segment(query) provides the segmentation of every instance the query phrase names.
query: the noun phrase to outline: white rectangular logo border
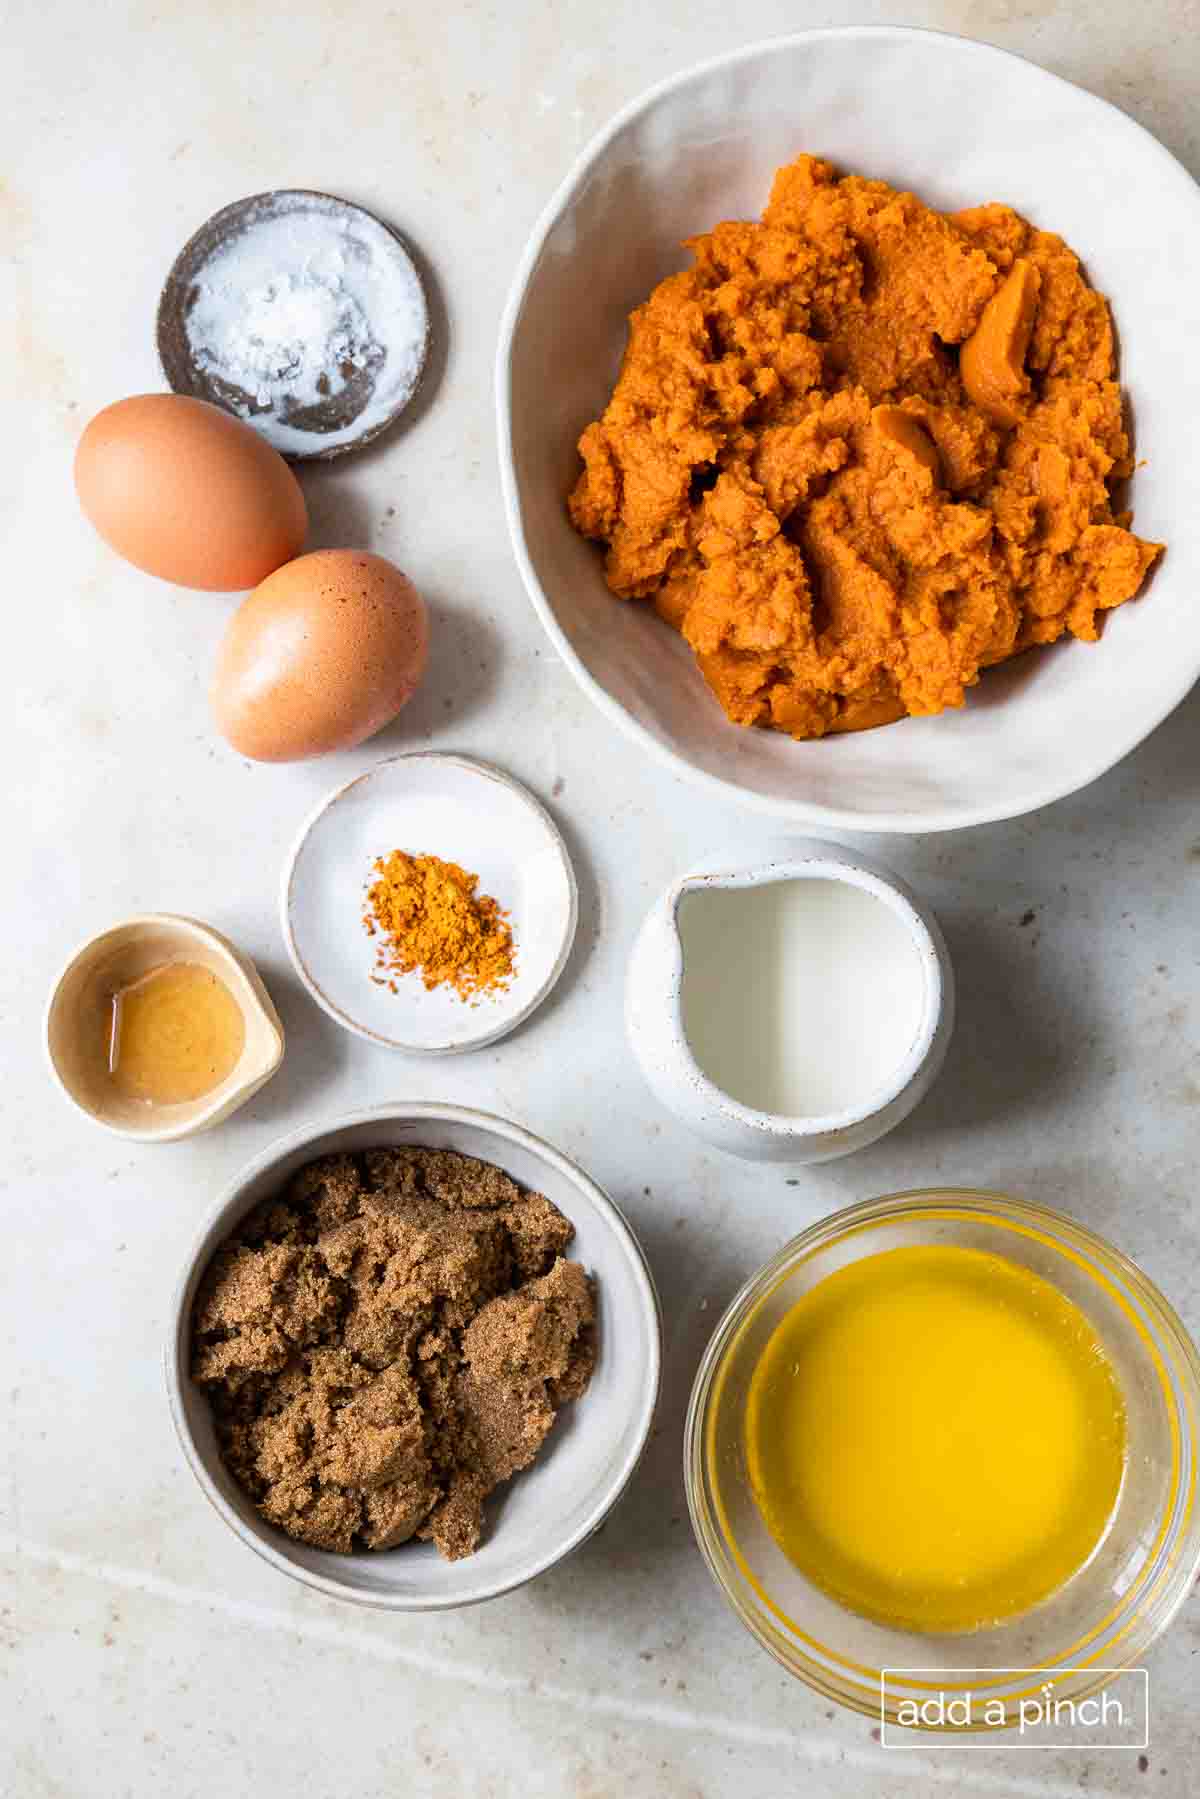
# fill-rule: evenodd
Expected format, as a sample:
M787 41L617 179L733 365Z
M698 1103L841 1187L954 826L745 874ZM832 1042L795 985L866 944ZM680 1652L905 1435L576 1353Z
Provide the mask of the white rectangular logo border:
M1149 1673L1146 1667L1115 1667L1091 1664L1087 1666L1067 1667L1054 1671L1055 1683L1064 1675L1082 1673L1123 1677L1140 1675L1143 1681L1145 1733L1140 1742L1104 1744L1094 1739L1077 1742L1008 1742L1000 1740L1017 1726L981 1726L977 1729L957 1728L942 1732L911 1727L915 1741L888 1741L888 1723L884 1707L888 1674L924 1674L955 1678L976 1674L1027 1674L1033 1679L1049 1671L1033 1668L977 1667L953 1669L912 1666L884 1668L880 1670L880 1747L896 1750L930 1749L931 1741L939 1737L954 1741L955 1747L1018 1748L1033 1750L1111 1749L1117 1752L1145 1750L1149 1747ZM892 1730L911 1728L893 1725Z

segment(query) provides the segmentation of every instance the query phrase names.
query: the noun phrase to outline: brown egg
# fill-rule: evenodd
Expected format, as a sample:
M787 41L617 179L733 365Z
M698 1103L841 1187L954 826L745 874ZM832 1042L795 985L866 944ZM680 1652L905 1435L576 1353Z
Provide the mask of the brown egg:
M299 760L354 746L385 726L412 695L424 671L428 647L428 618L423 599L408 578L389 561L368 552L342 549L313 552L281 567L246 598L231 621L221 646L211 689L211 703L217 726L233 747L252 759L273 762Z
M81 506L96 530L117 553L144 571L184 586L215 591L242 590L255 585L301 550L307 531L307 509L298 481L280 455L253 428L208 402L172 393L129 397L104 409L88 424L75 453L75 482Z

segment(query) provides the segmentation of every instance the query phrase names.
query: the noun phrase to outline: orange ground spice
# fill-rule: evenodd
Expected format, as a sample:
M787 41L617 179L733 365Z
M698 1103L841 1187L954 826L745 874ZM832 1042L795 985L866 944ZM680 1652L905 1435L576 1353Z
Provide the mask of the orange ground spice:
M507 914L493 897L477 894L478 876L435 856L395 850L374 862L376 878L369 888L363 922L369 933L381 939L376 951L377 982L396 988L393 976L419 972L427 990L448 984L463 1000L473 1000L482 994L503 991L515 971L515 946Z

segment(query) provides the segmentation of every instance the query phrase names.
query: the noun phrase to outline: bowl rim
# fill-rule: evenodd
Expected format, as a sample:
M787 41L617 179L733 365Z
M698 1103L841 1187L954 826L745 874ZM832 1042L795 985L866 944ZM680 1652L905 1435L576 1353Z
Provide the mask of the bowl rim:
M803 825L900 835L953 830L1024 816L1089 786L1143 743L1186 697L1200 677L1200 666L1184 666L1143 720L1123 734L1114 729L1083 771L1058 779L1052 773L1035 793L1017 803L945 806L916 818L889 812L849 811L811 801L764 795L701 767L660 740L593 676L559 622L532 563L526 539L512 448L512 352L529 284L551 232L588 182L593 165L622 130L661 100L698 78L756 59L766 52L838 40L898 40L1016 64L1041 81L1083 95L1121 129L1138 136L1176 176L1182 176L1200 203L1200 186L1180 161L1152 133L1111 101L1015 52L968 36L920 26L859 24L816 28L762 38L692 64L633 96L583 147L541 211L516 267L501 318L494 371L498 458L502 495L514 557L536 615L576 682L607 718L665 768L749 809Z
M381 1611L412 1613L451 1611L491 1600L525 1585L574 1552L600 1528L625 1491L646 1451L659 1401L662 1376L662 1309L652 1271L638 1238L616 1202L572 1159L522 1126L481 1109L440 1102L385 1103L338 1114L320 1122L307 1124L272 1141L227 1181L191 1239L172 1296L163 1353L163 1372L171 1419L182 1453L205 1499L244 1545L281 1573L331 1598ZM518 1577L489 1583L460 1596L421 1597L365 1591L299 1565L275 1545L275 1530L264 1522L253 1527L233 1509L213 1479L190 1428L184 1398L190 1316L196 1289L228 1220L250 1183L287 1157L330 1134L366 1124L413 1120L465 1124L499 1135L554 1167L567 1181L584 1192L625 1251L639 1291L652 1349L640 1396L636 1430L629 1448L576 1530L559 1542L547 1531L542 1551Z
M1125 1279L1179 1355L1184 1374L1176 1374L1191 1426L1189 1459L1180 1466L1177 1494L1162 1526L1144 1597L1152 1621L1148 1633L1131 1644L1132 1622L1101 1653L1058 1664L1067 1671L1089 1670L1089 1676L1070 1696L1078 1701L1101 1688L1107 1675L1136 1668L1183 1607L1200 1569L1200 1348L1156 1282L1119 1247L1066 1212L1001 1191L954 1185L903 1190L859 1201L822 1217L786 1242L745 1280L724 1310L704 1350L689 1397L684 1428L683 1467L686 1498L694 1536L714 1585L744 1628L788 1673L825 1698L879 1720L885 1704L882 1686L866 1701L866 1682L842 1676L842 1666L879 1681L881 1673L831 1651L839 1672L834 1674L783 1639L765 1613L775 1608L762 1593L753 1605L734 1592L720 1559L738 1560L719 1523L711 1521L707 1474L707 1426L730 1348L756 1308L802 1261L831 1244L867 1232L878 1224L938 1213L946 1207L1012 1227L1055 1232L1058 1253L1072 1257L1071 1238ZM982 1734L1005 1726L973 1722L968 1728L918 1726L932 1734L959 1735ZM1159 1568L1174 1520L1178 1546ZM1092 1626L1089 1634L1062 1654L1091 1645L1100 1633ZM946 1691L952 1688L955 1672L947 1670Z
M484 759L457 752L427 749L403 751L385 758L324 794L306 814L285 856L279 887L280 927L292 966L313 1000L343 1028L375 1046L404 1054L435 1058L465 1054L493 1045L520 1028L549 996L565 970L575 943L579 913L578 882L567 845L557 824L541 801L520 781ZM379 1033L343 1009L322 987L307 965L296 935L292 904L296 875L302 851L322 818L353 789L399 764L421 763L451 767L504 788L538 820L561 867L567 887L567 911L557 952L546 977L518 1010L491 1029L433 1044L417 1043Z

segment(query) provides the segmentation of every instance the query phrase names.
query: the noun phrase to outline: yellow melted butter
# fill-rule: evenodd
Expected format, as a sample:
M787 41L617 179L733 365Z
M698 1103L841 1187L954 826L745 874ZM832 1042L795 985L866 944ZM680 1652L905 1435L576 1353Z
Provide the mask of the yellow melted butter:
M110 1081L124 1097L163 1105L195 1100L214 1090L235 1069L245 1042L245 1020L240 1006L225 984L212 971L197 964L178 962L156 968L111 995L102 1021L104 1058Z
M777 1544L806 1576L842 1603L882 1623L931 1632L965 1632L1015 1616L1054 1592L1088 1560L1107 1529L1123 1479L1126 1444L1125 1408L1117 1378L1094 1329L1078 1306L1032 1271L992 1253L948 1245L894 1249L863 1258L819 1282L780 1320L751 1379L745 1424L748 1471L756 1501Z

